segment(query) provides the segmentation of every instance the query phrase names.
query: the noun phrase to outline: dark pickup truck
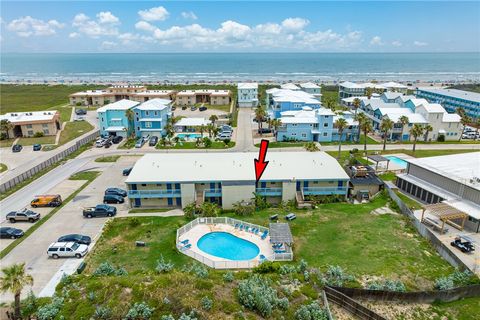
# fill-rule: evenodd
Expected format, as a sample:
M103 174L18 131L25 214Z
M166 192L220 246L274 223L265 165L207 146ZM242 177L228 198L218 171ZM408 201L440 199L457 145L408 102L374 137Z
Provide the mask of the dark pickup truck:
M84 208L83 212L83 216L87 218L98 217L111 217L116 215L117 211L115 207L103 204L100 204L94 207Z

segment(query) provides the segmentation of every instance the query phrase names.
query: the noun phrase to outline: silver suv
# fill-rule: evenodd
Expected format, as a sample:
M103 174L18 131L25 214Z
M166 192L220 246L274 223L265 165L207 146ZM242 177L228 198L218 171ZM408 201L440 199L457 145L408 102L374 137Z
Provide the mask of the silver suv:
M80 258L86 255L88 251L88 246L84 244L79 244L75 242L55 242L50 245L47 251L48 256L57 259L61 257L73 257Z
M12 223L14 223L18 221L25 221L32 222L32 223L40 219L40 214L25 208L24 209L16 211L11 212L6 215L6 219L8 220Z

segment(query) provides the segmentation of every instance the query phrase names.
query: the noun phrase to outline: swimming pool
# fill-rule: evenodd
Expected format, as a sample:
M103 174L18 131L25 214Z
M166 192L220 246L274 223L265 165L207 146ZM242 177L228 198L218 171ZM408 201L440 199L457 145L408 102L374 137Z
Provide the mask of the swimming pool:
M201 138L201 134L195 133L181 133L177 134L177 137L181 139L189 140L193 140L197 138Z
M217 257L232 260L250 260L255 258L259 254L260 250L258 246L251 242L235 236L227 232L210 232L200 238L197 243L197 247L204 252Z
M383 156L388 159L395 164L403 168L406 168L408 163L404 160L395 156Z

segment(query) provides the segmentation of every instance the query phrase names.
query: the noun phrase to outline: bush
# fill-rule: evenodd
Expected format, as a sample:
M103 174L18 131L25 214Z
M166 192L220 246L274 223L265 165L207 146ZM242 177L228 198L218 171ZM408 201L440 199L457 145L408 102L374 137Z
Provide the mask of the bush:
M201 305L203 309L207 311L211 309L213 306L213 301L209 298L206 296L201 299Z
M436 279L434 286L436 290L447 290L452 289L454 288L454 284L453 280L449 277L443 277Z
M209 272L207 268L203 265L196 263L189 265L185 265L182 267L182 271L185 272L189 273L193 273L196 277L201 278L207 278L209 274Z
M441 134L442 135L438 135L437 140L439 142L445 142L445 135Z
M130 227L134 228L135 227L139 226L141 223L139 219L135 217L134 217L130 219L129 222Z
M94 271L93 276L110 276L115 275L119 276L126 275L129 273L122 267L121 267L117 269L112 265L108 262L103 262L105 263L100 264L98 268Z
M228 147L228 146L231 141L230 139L224 139L223 141L226 147Z
M282 306L283 308L286 303L284 300L280 301L277 296L277 292L271 285L269 279L263 277L257 274L254 274L247 279L240 282L238 288L238 298L240 303L248 309L259 312L264 317L269 317L272 313L274 308Z
M212 145L212 140L210 138L206 137L204 137L202 142L203 142L204 147L206 148L210 148Z
M162 254L159 260L157 260L157 265L155 269L158 273L167 273L171 271L174 267L174 264L169 260L168 262L164 260L164 258Z
M328 320L328 316L325 310L324 310L315 302L310 303L312 304L306 305L302 305L295 313L295 319L300 320Z
M23 302L22 315L24 317L28 316L32 314L36 311L38 307L38 303L37 299L32 290L30 290L27 296Z
M324 285L335 286L339 286L339 287L343 286L344 282L353 281L354 277L345 273L343 269L339 266L333 266L329 265L327 269L327 272L321 276L320 280Z
M34 137L39 138L39 137L43 137L44 135L44 133L42 132L35 132Z
M199 210L200 214L205 217L216 217L220 213L220 209L218 205L215 203L208 202L204 202L200 207Z
M233 272L230 271L226 272L223 276L223 280L226 282L233 282L234 280L234 276Z
M175 318L170 314L168 315L163 315L161 318L161 320L175 320Z
M63 298L57 297L53 297L52 301L48 304L39 308L36 313L38 320L51 320L55 319L58 314L63 306L63 302L64 302Z
M279 271L280 267L280 266L278 263L270 261L267 261L263 262L256 267L253 268L253 272L256 273L264 274L269 273L276 273Z
M247 204L241 201L240 202L234 203L233 206L235 214L241 216L246 216L253 215L253 214L255 211L255 206L252 204Z
M291 264L285 264L281 265L279 270L280 274L284 275L289 274L296 273L297 271L297 267Z
M124 319L127 320L145 320L150 319L153 313L154 309L149 307L146 303L142 302L143 303L135 303L129 310L127 314Z
M106 307L100 306L96 308L93 318L95 319L102 320L107 320L112 318L112 313L110 309Z
M82 106L82 103L81 102L77 102L76 105L77 106Z
M372 290L383 290L387 291L404 292L406 291L406 288L402 281L396 280L386 280L382 282L380 281L374 281L367 284L366 288Z
M434 288L438 290L445 290L452 289L455 287L464 286L472 283L473 274L468 270L463 271L463 272L456 269L453 273L445 277L441 277L435 280Z
M197 209L196 206L195 202L193 202L185 206L185 208L183 208L184 213L186 218L190 219L194 219L195 218L196 210Z

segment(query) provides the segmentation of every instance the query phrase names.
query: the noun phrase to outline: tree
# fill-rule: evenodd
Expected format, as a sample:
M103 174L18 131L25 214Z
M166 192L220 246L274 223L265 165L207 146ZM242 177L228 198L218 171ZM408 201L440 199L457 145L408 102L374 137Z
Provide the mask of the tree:
M358 109L361 105L361 100L359 98L355 98L353 101L353 104L352 104L355 111L355 116L357 116L357 113Z
M401 134L401 140L403 143L403 136L404 128L408 123L409 125L409 119L408 117L404 115L399 118L399 123L400 123L402 127Z
M212 145L212 140L210 138L206 137L205 136L202 140L203 144L205 148L210 148Z
M335 98L331 97L327 97L325 100L325 103L327 108L333 110L331 111L335 111L336 107L336 102Z
M472 120L464 111L460 116L461 117L460 121L462 125L462 131L460 136L459 141L461 141L463 135L466 127ZM460 107L459 109L461 109Z
M29 285L33 285L33 277L25 272L25 263L20 263L8 267L2 268L3 275L0 279L0 286L2 293L9 292L14 293L14 306L15 310L14 313L15 319L21 319L20 302L20 296L22 291L24 287Z
M209 123L206 127L208 134L209 138L212 138L213 130L214 126L215 127L214 125L210 123L210 125Z
M262 124L264 119L266 115L266 111L262 106L258 106L255 110L255 119L257 120L259 131L262 127Z
M365 90L366 93L365 93L368 99L371 99L372 96L374 92L375 91L371 88L366 88L366 92Z
M361 132L361 124L364 122L369 120L365 113L361 112L362 113L358 113L354 118L354 120L358 122L358 130L357 137L357 141L358 143L360 138Z
M272 119L271 121L271 125L274 129L274 131L277 131L278 127L280 127L282 124L280 119Z
M194 202L187 204L183 209L184 213L186 217L192 219L195 217L196 211L196 206L195 202Z
M9 120L5 119L0 121L0 131L5 133L6 140L10 138L9 133L9 131L13 129L14 127L14 126Z
M427 124L424 128L425 133L424 140L426 143L428 140L428 138L429 132L433 131L433 127L429 124Z
M315 152L320 150L316 143L314 142L308 142L304 144L304 149L307 151L311 152Z
M384 135L383 148L383 150L386 150L386 143L389 131L393 129L394 123L393 121L387 118L383 118L381 124L380 123L380 128Z
M341 155L341 148L343 131L348 127L348 122L343 118L338 118L335 122L335 127L337 128L338 132L339 140L339 144L338 155L337 159L340 159Z
M364 134L364 153L366 157L367 155L367 134L373 130L371 122L369 118L365 116L365 117L360 124L359 124Z
M212 122L213 126L218 119L218 116L214 114L212 114L209 118L209 120Z
M220 209L216 203L209 202L205 202L200 206L199 210L200 209L202 216L207 217L215 217L220 213Z
M135 114L133 110L131 109L127 109L125 113L125 115L128 121L128 130L130 134L131 137L133 137L135 132L135 130L131 130L134 126L134 120Z
M197 126L197 129L200 133L201 134L201 138L203 139L203 135L206 129L206 126L202 124L202 126L201 124L198 128Z
M412 151L415 152L417 140L418 140L418 137L422 135L424 130L422 126L418 124L414 124L410 131L410 135L414 137L414 140L413 147Z

